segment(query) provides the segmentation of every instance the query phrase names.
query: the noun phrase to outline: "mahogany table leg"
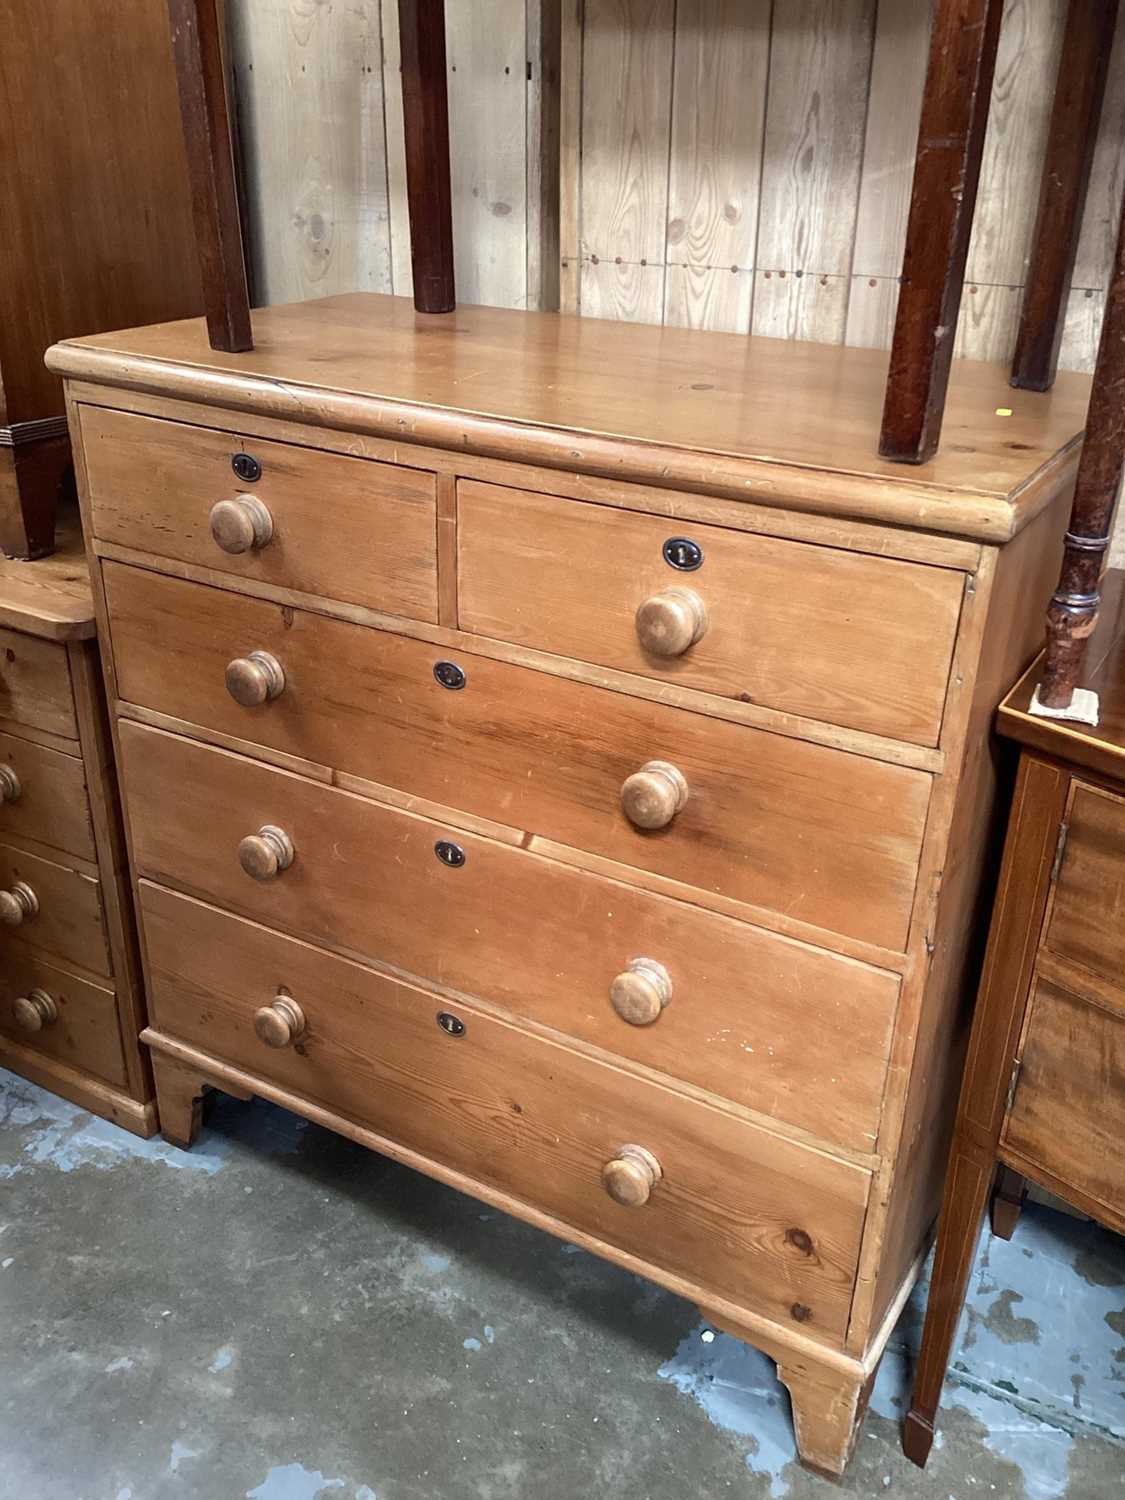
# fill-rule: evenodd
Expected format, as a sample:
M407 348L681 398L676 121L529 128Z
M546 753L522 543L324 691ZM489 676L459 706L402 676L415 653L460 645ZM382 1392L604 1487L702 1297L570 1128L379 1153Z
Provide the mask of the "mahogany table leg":
M886 393L879 452L885 459L920 464L935 454L940 434L977 190L1004 0L936 0L921 116L902 276Z
M978 1145L973 1145L959 1128L955 1141L944 1193L936 1255L929 1294L923 1340L916 1372L912 1403L904 1425L903 1448L907 1458L924 1467L933 1442L936 1415L949 1358L970 1275L983 1214L995 1172L995 1158Z
M444 0L399 0L399 14L408 202L411 236L411 253L415 307L424 313L444 313L454 310L455 300L444 8Z
M1044 392L1055 380L1060 345L1103 100L1119 0L1070 0L1040 191L1036 225L1011 377L1012 386Z
M996 1180L990 1206L990 1221L993 1234L1005 1240L1011 1239L1019 1220L1027 1194L1026 1180L1021 1174L1001 1164Z
M168 0L173 46L191 188L194 221L210 347L231 352L251 350L253 346L237 187L225 84L222 43L222 0Z
M1070 525L1067 533L1059 583L1048 610L1046 648L1038 701L1050 708L1069 708L1080 679L1087 643L1095 625L1100 601L1099 581L1111 536L1113 515L1125 465L1125 204L1123 209L1087 417L1086 434L1078 471Z

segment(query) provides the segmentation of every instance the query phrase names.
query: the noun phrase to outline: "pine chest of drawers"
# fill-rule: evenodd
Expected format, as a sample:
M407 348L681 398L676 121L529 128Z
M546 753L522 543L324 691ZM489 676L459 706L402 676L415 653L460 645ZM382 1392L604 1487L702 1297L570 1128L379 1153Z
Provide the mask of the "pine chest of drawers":
M943 457L913 472L871 459L885 355L470 308L430 321L396 298L352 296L260 312L252 354L215 354L197 322L59 344L49 361L65 377L109 670L147 972L158 1103L165 1134L187 1144L204 1086L271 1098L662 1282L774 1357L791 1392L802 1457L825 1471L842 1470L885 1342L910 1285L937 1207L991 847L997 779L988 727L1001 691L1035 652L1069 499L1089 382L1062 376L1050 397L1011 393L997 368L965 365L954 376Z
M61 518L58 552L39 562L0 561L0 1064L145 1137L156 1132L156 1114L148 1056L137 1040L145 1021L128 875L87 568L75 515Z

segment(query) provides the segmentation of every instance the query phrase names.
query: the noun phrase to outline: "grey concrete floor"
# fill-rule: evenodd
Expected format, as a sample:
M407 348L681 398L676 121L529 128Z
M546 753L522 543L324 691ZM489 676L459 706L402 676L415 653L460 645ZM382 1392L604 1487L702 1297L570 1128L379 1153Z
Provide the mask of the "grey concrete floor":
M1011 1244L983 1237L936 1448L922 1474L899 1451L899 1422L920 1315L909 1306L884 1365L855 1462L838 1488L807 1474L795 1464L787 1400L764 1356L704 1327L692 1305L269 1105L218 1098L199 1145L187 1155L159 1141L143 1143L0 1071L0 1497L24 1500L164 1500L175 1496L264 1500L693 1500L713 1496L807 1500L832 1496L1103 1500L1125 1495L1125 1254L1121 1240L1046 1210L1029 1210Z

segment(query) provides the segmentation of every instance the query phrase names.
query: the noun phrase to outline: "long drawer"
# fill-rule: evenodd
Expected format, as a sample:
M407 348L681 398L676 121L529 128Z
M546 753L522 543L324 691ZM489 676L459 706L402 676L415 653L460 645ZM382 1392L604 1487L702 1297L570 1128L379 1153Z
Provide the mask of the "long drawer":
M459 624L465 630L870 732L927 745L937 743L963 590L963 575L950 570L647 515L463 480L458 487ZM683 644L679 655L659 655L643 646L635 616L644 604L650 630L659 629L663 650ZM694 644L678 643L670 625L705 627Z
M112 973L98 881L76 869L0 844L0 893L5 899L3 905L4 920L0 922L0 964L21 940L97 974L108 975Z
M140 875L187 890L274 926L488 999L546 1025L842 1143L869 1150L875 1138L897 993L895 976L487 838L474 836L176 736L121 722L123 767L135 862ZM611 987L641 959L658 962L667 974L672 998L651 1024L633 1025L611 1005ZM251 879L240 865L239 843L264 828L280 828L293 844L293 861L270 880Z
M0 627L0 718L69 739L77 738L77 723L66 648L61 644Z
M431 473L255 438L245 443L235 434L91 406L81 407L81 425L94 533L99 539L253 579L428 621L437 619L436 482ZM224 550L211 531L212 507L227 502L226 543L258 542L237 553ZM242 478L232 465L249 459L259 468L258 478ZM265 518L268 533L252 530L254 514Z
M155 1028L308 1100L315 1101L441 1163L618 1247L816 1338L839 1343L846 1329L869 1183L867 1172L543 1038L463 1003L452 1005L429 993L144 883L141 888ZM602 1170L630 1145L650 1153L660 1171L646 1202L626 1208L607 1195ZM280 993L298 1006L298 1031L288 1010L289 1045L267 1046L255 1035L255 1012L272 1006ZM438 1016L460 1023L447 1031Z
M889 949L902 949L906 940L931 781L930 775L466 653L446 653L426 643L111 563L104 567L119 693L133 703L491 819ZM639 829L621 811L622 787L653 761L675 766L686 782L687 801L664 827ZM249 708L234 701L223 685L228 663L266 651L280 664L285 685L274 699ZM440 685L447 667L457 688Z
M84 768L82 759L0 731L0 836L30 839L92 861L96 858Z
M69 973L44 958L15 944L7 944L0 955L0 1034L115 1085L126 1086L126 1076L115 992Z

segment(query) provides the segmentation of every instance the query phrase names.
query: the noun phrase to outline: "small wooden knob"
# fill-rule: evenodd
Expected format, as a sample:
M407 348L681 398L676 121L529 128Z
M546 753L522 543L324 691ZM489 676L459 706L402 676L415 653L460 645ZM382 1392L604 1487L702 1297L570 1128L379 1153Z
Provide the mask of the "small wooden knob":
M291 865L295 852L293 842L285 831L273 825L265 825L255 834L246 837L239 843L238 858L243 871L256 880L263 881L272 879Z
M36 915L39 910L39 901L34 891L24 882L18 881L9 889L0 891L0 921L5 925L15 927Z
M646 1204L653 1188L662 1178L662 1170L658 1161L646 1148L636 1145L624 1145L614 1159L605 1164L602 1170L602 1181L609 1196L621 1206L636 1207Z
M654 595L639 606L635 616L636 631L642 647L651 654L662 657L680 656L705 634L708 624L706 607L700 596L690 589L672 587Z
M672 982L667 969L657 961L645 958L639 958L631 961L626 971L616 976L610 987L610 998L614 1009L620 1018L632 1025L646 1026L656 1021L672 997Z
M10 765L0 764L0 802L7 803L13 803L18 800L22 792L22 786L16 772Z
M306 1025L304 1014L297 1002L287 995L279 994L270 1004L257 1010L254 1017L254 1029L259 1039L269 1047L280 1048L290 1045L304 1033Z
M12 1004L13 1017L17 1026L28 1032L38 1032L58 1020L58 1007L52 996L42 989L34 989L29 995L17 997Z
M254 650L247 657L234 659L228 664L225 674L225 683L227 691L236 702L245 707L255 707L277 698L285 688L285 677L284 670L278 660L268 652Z
M224 499L215 504L210 511L210 529L213 540L224 552L235 555L260 550L271 541L273 534L272 516L263 502L255 496L240 495L232 499Z
M682 773L672 764L656 760L648 762L624 782L621 791L621 806L625 815L634 826L641 829L657 829L666 827L685 805L689 794L688 784Z

